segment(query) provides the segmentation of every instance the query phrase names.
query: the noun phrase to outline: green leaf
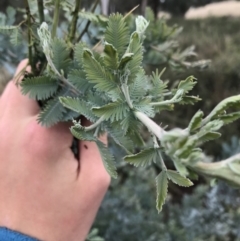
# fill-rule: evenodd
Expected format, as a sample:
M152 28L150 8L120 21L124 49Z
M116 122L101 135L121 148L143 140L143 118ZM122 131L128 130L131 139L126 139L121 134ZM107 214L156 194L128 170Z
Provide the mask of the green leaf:
M168 182L167 175L166 171L162 171L157 177L156 179L157 193L156 207L159 213L160 212L161 212L163 204L164 204L167 197L168 186Z
M156 162L156 158L158 157L158 150L160 149L152 148L148 148L150 149L146 149L136 154L132 155L125 156L124 159L127 162L137 167L141 166L144 167L148 166L153 163L151 162Z
M154 13L150 7L146 7L146 9L145 16L148 21L153 22L155 21L155 17Z
M89 120L93 122L97 120L98 119L93 113L91 110L91 105L83 100L78 99L80 98L64 97L60 97L59 99L61 103L63 106L76 112L80 114L78 115L82 115L84 116Z
M121 59L118 67L119 69L123 69L129 62L131 60L132 60L134 54L132 53L125 53Z
M204 120L204 123L206 123L211 120L219 117L219 115L224 114L222 113L228 109L228 108L233 107L239 107L240 101L240 95L236 95L236 96L229 97L220 102L212 111Z
M148 99L143 99L143 100L136 104L134 104L134 108L139 111L147 115L148 116L153 118L155 114L153 106L150 105L150 100Z
M223 124L226 125L235 121L239 119L240 117L240 112L234 112L234 113L223 115L218 118L225 123Z
M187 166L185 166L178 160L174 160L174 165L177 170L180 174L180 175L185 176L187 176L189 173L188 169L185 167Z
M154 97L157 97L163 99L163 95L166 91L167 93L167 88L168 82L163 82L161 79L161 77L165 69L160 73L159 73L157 68L156 72L152 72L152 75L150 76L150 80L152 84L152 87L149 93Z
M75 137L80 140L95 142L98 140L94 137L94 136L92 132L87 132L83 129L85 128L79 125L80 124L76 124L70 128L70 130L74 137Z
M126 49L129 39L129 30L124 19L122 15L117 13L118 14L112 14L109 16L109 20L108 25L106 29L105 37L105 41L113 45L114 47L117 51L120 57L121 56L122 56Z
M198 142L202 143L205 142L210 141L215 139L219 139L217 138L221 137L221 133L215 132L209 132L201 136L199 136Z
M138 33L136 32L134 32L131 36L129 45L127 50L126 53L132 53L134 54L132 58L129 62L128 65L128 69L130 73L128 79L130 83L133 82L137 74L141 69L143 57L143 49L140 37Z
M104 54L104 61L105 65L111 69L116 70L118 69L118 55L117 50L113 45L106 42L105 41Z
M21 88L21 90L24 95L26 95L28 94L30 98L39 100L43 100L48 98L50 97L57 92L58 86L58 84L56 80L48 76L40 76L36 77L30 78L25 78L21 83L22 90Z
M56 97L53 99L47 102L47 103L43 109L40 113L37 120L40 123L44 126L49 127L63 120L65 115L67 112L67 111L60 102L59 99L60 96L71 96L72 94L73 93L69 90L71 89L64 89L59 93L58 93Z
M109 151L107 147L102 142L98 141L96 143L98 147L100 154L103 160L103 165L104 163L105 168L111 177L116 179L117 178L117 174L116 169L114 157Z
M129 110L127 103L119 101L118 101L106 105L102 107L95 107L92 109L94 114L100 117L104 116L105 120L116 121L124 119L124 118Z
M203 132L215 131L219 130L223 125L224 124L223 121L216 119L218 120L214 120L209 122L205 125L202 128L200 133L199 131L200 136L202 133L206 134Z
M126 134L130 129L132 130L136 130L134 131L139 132L140 130L140 123L136 118L132 112L128 112L124 119L121 121L120 125L122 128L123 133Z
M69 57L70 57L70 49L69 49L67 44L62 40L57 38L55 38L52 43L53 58L52 59L54 65L59 72L60 74L63 70L65 76L67 74L70 66L71 61Z
M187 178L182 176L177 172L172 170L168 170L166 171L168 179L172 181L174 183L180 186L187 187L191 186L194 184Z
M188 128L190 132L192 132L201 127L202 119L204 114L200 109L192 118L189 124Z
M93 87L93 84L89 83L90 82L86 79L86 75L84 71L83 70L73 69L72 69L69 74L68 77L68 81L72 83L80 92L84 94L85 92Z
M117 86L112 75L103 68L96 60L92 54L89 50L84 50L83 57L84 65L84 69L86 73L87 78L89 81L89 82L94 84L94 88L95 88L99 91L103 92L107 92L111 90L116 88Z
M179 102L179 104L184 105L193 105L199 101L203 100L197 96L183 96L181 102Z
M193 136L189 137L187 141L183 147L181 149L177 150L176 151L175 155L179 158L187 158L195 147L198 141L198 138L196 136Z
M74 50L74 58L79 65L80 68L83 68L83 56L84 48L87 47L83 44L85 43L80 42L76 44Z
M134 147L133 142L129 137L124 135L123 131L121 129L119 130L116 126L112 128L106 127L106 129L110 137L114 140L116 144L123 148L127 153L131 153L133 151Z
M147 77L144 72L145 71L140 71L136 76L136 77L133 83L129 85L129 92L130 98L134 101L135 99L138 103L138 100L143 98L146 94L149 88L150 88Z
M178 86L178 89L180 89L184 90L185 95L186 94L193 89L193 88L196 84L198 82L194 81L196 79L192 76L190 76L186 79L181 81L180 82Z

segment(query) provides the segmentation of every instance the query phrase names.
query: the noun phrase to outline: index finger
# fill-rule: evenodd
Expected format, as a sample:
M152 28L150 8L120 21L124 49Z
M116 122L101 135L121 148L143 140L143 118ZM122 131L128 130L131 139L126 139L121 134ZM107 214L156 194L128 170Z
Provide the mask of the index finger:
M15 82L13 80L8 83L8 84L1 97L0 102L0 110L2 114L9 114L13 117L20 117L20 116L24 117L36 115L39 111L39 107L36 101L30 99L26 96L22 95L21 91L20 90L20 86L17 86ZM21 75L22 70L25 69L30 72L30 68L28 65L28 61L29 60L25 59L18 65L15 76L20 75ZM20 80L21 80L23 76L20 76Z

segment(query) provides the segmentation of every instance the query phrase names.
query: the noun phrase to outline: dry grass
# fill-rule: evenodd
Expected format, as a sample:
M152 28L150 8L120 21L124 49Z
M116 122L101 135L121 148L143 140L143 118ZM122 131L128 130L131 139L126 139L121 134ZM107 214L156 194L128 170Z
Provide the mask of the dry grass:
M231 0L232 1L217 2L219 3L213 3L203 6L205 7L194 8L190 8L190 10L185 14L185 18L188 19L196 19L212 17L220 17L229 16L236 17L240 17L240 2Z

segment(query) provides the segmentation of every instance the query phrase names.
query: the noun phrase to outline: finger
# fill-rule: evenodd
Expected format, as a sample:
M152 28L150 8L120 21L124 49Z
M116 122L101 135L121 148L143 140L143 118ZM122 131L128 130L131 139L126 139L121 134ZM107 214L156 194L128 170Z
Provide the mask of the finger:
M94 181L95 178L99 178L99 176L103 177L104 178L109 179L109 175L105 169L100 153L97 146L95 142L84 141L80 141L79 144L79 152L80 172L80 180L85 180L84 182L91 180ZM105 144L107 144L107 135L105 134L98 139L101 141ZM85 119L84 118L82 122L84 126L88 126L92 123Z
M3 112L6 114L10 114L11 116L16 118L22 116L32 116L39 112L39 107L36 101L30 99L26 96L22 95L21 91L20 90L20 86L15 84L14 81L10 81L2 95L0 102L0 109L5 111ZM26 71L30 71L30 67L26 67L28 63L28 60L23 60L19 65L17 68L15 76L18 76L25 67ZM19 80L23 79L21 75Z

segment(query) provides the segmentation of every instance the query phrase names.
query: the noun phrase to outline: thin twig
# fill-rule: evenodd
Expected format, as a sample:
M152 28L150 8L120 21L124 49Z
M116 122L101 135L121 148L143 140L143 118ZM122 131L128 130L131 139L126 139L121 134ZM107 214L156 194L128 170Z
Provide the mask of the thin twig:
M43 21L44 23L44 9L43 0L37 0L38 6L38 11L39 15L40 25Z
M124 18L125 19L134 11L140 6L138 5L136 6L125 15Z
M55 5L54 14L53 21L52 34L52 38L54 38L56 36L59 19L60 5L60 0L55 0Z
M85 26L85 27L77 39L77 43L78 42L82 39L83 35L87 32L89 27L91 23L91 22L92 21L88 20ZM91 10L92 13L94 13L97 6L99 2L99 0L95 0L95 2L92 9Z
M31 30L31 16L30 9L29 5L28 0L25 0L25 6L27 18L27 22L28 36L28 57L31 68L33 72L34 74L35 72L35 67L33 61L32 43Z
M74 42L75 34L76 34L76 30L78 19L78 15L81 3L81 0L76 0L76 3L75 8L72 14L73 16L70 27L69 40L72 44Z

